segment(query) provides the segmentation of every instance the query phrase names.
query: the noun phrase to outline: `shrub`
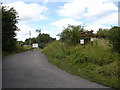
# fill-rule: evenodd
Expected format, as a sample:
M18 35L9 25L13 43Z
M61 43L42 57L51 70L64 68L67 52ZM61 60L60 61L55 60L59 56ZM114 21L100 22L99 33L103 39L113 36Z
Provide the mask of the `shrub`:
M111 44L113 45L113 49L118 52L120 53L120 27L113 27L109 30L109 34L108 39L109 39Z
M81 25L77 26L72 25L68 25L68 26L66 29L65 27L63 31L60 35L59 33L60 39L60 40L66 43L71 45L75 45L79 43L80 37L80 32L84 31L84 29Z

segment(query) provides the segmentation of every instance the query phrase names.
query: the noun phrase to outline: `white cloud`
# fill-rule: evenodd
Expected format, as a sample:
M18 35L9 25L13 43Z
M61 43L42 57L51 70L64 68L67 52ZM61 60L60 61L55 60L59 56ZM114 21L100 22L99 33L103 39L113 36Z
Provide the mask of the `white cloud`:
M41 33L50 34L50 31L46 30L42 30Z
M74 0L42 0L44 5L45 4L46 4L50 2L72 2Z
M59 15L59 16L64 17L75 18L73 19L79 20L81 19L87 21L85 22L89 22L92 23L96 21L98 25L99 24L116 24L117 19L118 20L117 18L118 8L112 0L73 0L73 2L70 2L63 5L65 6L61 7L59 8L61 9L57 10L57 11Z
M62 7L59 7L61 8L57 11L60 16L64 17L68 17L72 18L70 17L77 19L81 17L81 15L79 14L83 13L83 12L85 8L85 6L84 0L82 0L84 4L84 5L82 5L80 4L81 0L74 0L73 2L67 3Z
M114 13L104 16L106 17L101 17L96 20L93 21L94 24L105 24L114 25L114 24L118 25L118 12L112 12Z
M99 3L95 3L92 5L87 7L87 10L86 17L104 17L105 15L112 14L113 11L117 11L118 10L117 6L113 3L108 3L100 2L102 3L97 2Z
M118 10L117 6L113 3L110 3L106 2L110 0L108 0L73 0L73 2L67 3L57 11L60 16L67 17L71 17L76 19L80 19L80 18L85 16L87 17L91 17L101 15L101 16L108 13L109 12L114 10Z
M57 28L56 32L59 33L61 33L63 29L63 26L66 27L69 25L67 24L76 25L84 25L82 22L78 21L74 20L76 19L69 18L66 18L62 19L58 21L51 23L51 25L55 25ZM85 28L84 26L85 30L93 30L95 34L99 29L99 28L108 29L112 28L109 26L105 26L101 24L87 24L86 26L85 24Z
M72 2L74 0L19 0L20 1L27 2L32 2L32 3L34 2L39 3L37 2L42 2L43 4L47 4L49 2ZM9 3L18 1L18 0L1 0L0 1L4 3Z
M36 37L36 33L35 29L27 25L16 25L19 27L20 31L16 31L17 35L16 37L20 42L20 40L24 41L26 38L30 38L29 33L31 30L31 37Z
M47 4L49 1L50 0L43 0L43 4Z
M57 10L57 11L59 15L59 16L64 17L74 18L75 20L73 21L77 20L81 20L84 21L87 26L86 25L85 29L89 30L93 29L95 34L99 28L103 28L107 29L111 28L110 26L113 25L117 25L118 23L118 7L114 4L116 3L112 3L115 1L109 0L72 0L74 1L64 4L64 5L62 8L61 6L59 10ZM61 24L61 23L64 24L64 21L63 23L59 21L60 22L55 22L54 24L62 25ZM110 25L108 26L104 26L106 25L104 24Z
M11 7L9 8L14 7L16 11L17 11L19 16L21 20L28 21L33 21L40 20L49 19L44 15L45 13L48 9L46 6L42 6L36 3L28 3L28 4L21 1L18 1L16 2L5 4L4 5Z
M51 23L51 25L55 25L56 26L60 29L63 29L63 27L67 27L69 25L67 24L76 25L82 25L83 23L79 21L77 21L71 18L64 18L60 20L55 22Z
M58 21L56 21L50 24L51 25L53 25L57 27L57 28L54 32L54 33L51 33L52 36L58 40L59 40L60 37L59 36L55 36L58 34L62 32L64 26L65 28L69 25L67 24L74 25L83 25L83 23L79 21L77 21L72 18L64 18ZM57 34L54 34L55 32Z
M96 24L92 25L88 25L84 28L87 30L93 30L95 34L98 30L100 29L98 28L109 29L111 28L109 27L98 24L94 25Z
M30 26L21 24L19 24L17 25L20 30L21 31L16 31L17 36L15 37L19 40L17 41L22 41L20 40L25 41L25 39L32 37L30 38L35 37L37 37L39 33L35 31L37 30L36 29ZM41 33L50 34L51 34L49 30L41 30ZM31 36L30 37L29 32L31 32Z

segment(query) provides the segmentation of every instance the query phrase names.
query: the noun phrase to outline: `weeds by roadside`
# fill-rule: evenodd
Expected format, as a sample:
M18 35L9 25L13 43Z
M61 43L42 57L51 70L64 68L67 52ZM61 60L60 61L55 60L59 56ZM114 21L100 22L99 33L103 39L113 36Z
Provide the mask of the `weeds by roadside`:
M5 57L12 54L23 52L27 51L31 49L31 46L25 46L27 47L21 46L17 46L17 47L16 51L12 52L4 52L3 50L2 55L2 57Z
M99 39L94 41L94 45L89 44L89 43L84 46L79 45L75 46L71 46L66 44L59 41L56 41L48 45L43 51L46 55L48 57L49 61L50 62L56 65L60 68L70 73L84 78L101 84L107 86L114 88L120 88L119 84L118 83L118 79L120 79L120 74L118 73L119 71L118 67L118 63L120 59L118 58L120 58L118 53L113 51L109 46L106 42L105 44L106 41L102 39Z

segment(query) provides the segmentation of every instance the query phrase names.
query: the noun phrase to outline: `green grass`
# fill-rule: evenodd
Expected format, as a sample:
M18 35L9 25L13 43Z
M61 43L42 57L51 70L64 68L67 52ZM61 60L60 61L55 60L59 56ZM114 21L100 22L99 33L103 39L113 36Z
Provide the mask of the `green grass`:
M3 58L9 55L10 55L23 52L30 50L32 50L32 46L28 45L29 46L19 46L19 44L14 52L7 52L3 51L2 54L2 56Z
M120 59L119 54L113 51L109 46L106 41L107 40L101 39L96 39L93 45L89 44L89 43L83 46L79 45L75 46L71 46L61 42L57 41L54 42L48 45L43 51L44 52L51 63L57 66L63 70L70 73L74 75L76 75L89 80L99 83L103 85L118 89L120 87L118 84L118 79L120 79L120 75L118 70L118 62Z

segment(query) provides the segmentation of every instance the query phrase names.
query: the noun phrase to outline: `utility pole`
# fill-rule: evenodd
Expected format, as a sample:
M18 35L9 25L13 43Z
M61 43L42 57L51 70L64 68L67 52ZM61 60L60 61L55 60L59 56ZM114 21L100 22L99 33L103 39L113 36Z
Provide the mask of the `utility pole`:
M29 36L30 40L29 44L30 42L30 47L31 45L31 31L29 31Z
M36 34L37 32L40 33L38 34L39 35L41 34L41 29L39 30L38 29L36 30ZM37 36L36 36L37 37ZM38 40L39 41L39 40ZM39 42L38 42L39 43Z
M41 34L41 28L39 31L37 28L36 32L40 32L38 33Z

